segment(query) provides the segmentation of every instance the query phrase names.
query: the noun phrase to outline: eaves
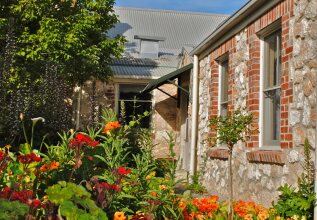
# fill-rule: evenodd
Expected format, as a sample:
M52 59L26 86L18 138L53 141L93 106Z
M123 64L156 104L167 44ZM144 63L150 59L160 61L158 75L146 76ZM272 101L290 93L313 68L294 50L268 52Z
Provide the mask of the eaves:
M227 41L242 30L242 29L246 27L267 11L273 7L277 4L283 0L251 0L247 3L239 10L217 27L215 31L204 40L196 47L192 50L190 54L191 56L196 55L200 58L204 57L212 51Z

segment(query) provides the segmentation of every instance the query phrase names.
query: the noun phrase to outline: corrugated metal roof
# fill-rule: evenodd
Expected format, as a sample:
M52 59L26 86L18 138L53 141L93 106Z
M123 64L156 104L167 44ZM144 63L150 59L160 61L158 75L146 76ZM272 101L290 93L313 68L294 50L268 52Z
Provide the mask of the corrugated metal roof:
M160 57L160 59L139 58L130 57L126 57L119 59L114 59L112 65L116 65L133 66L149 66L156 67L163 66L176 67L177 65L177 57L175 56L167 56L163 57Z
M144 78L148 79L159 78L176 70L178 68L174 67L161 67L141 66L123 66L113 65L111 67L116 77L121 78Z
M115 28L111 29L108 34L112 37L116 36L118 33L124 35L128 41L127 47L138 50L139 44L139 40L134 38L135 35L140 35L160 37L166 38L165 40L159 43L160 51L171 52L175 54L180 52L183 46L187 45L192 46L196 46L204 39L224 20L229 16L226 15L189 12L184 12L164 10L142 9L135 8L115 7L115 12L119 17L120 23L115 26Z
M167 74L177 69L177 64L178 60L174 55L169 57L163 57L159 59L155 60L149 59L134 58L130 57L130 58L115 59L112 65L112 70L116 77L131 78L147 78L151 79L154 78L158 78Z
M204 39L224 20L228 17L228 15L172 11L164 10L142 9L135 8L115 7L115 12L119 17L120 22L112 29L107 33L111 37L118 35L124 35L128 41L125 46L125 50L124 59L115 60L112 69L116 77L135 78L157 78L176 70L179 59L178 55L181 53L183 47L186 46L189 48L196 46ZM139 54L140 39L135 39L135 35L144 36L158 37L165 40L159 42L159 58L154 60L148 59L138 59Z

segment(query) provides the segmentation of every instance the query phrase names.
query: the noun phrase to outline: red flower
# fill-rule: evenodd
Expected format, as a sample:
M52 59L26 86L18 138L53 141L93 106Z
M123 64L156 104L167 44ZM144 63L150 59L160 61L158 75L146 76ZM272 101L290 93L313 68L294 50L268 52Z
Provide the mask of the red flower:
M93 141L88 144L88 145L94 148L99 144L99 141Z
M96 184L94 188L96 189L96 191L100 192L104 190L108 190L112 191L119 192L121 191L121 187L119 185L113 184L108 184L107 182L104 182Z
M34 193L30 190L16 191L13 190L8 187L6 187L1 191L0 192L0 198L9 199L7 200L15 201L19 201L35 208L40 208L41 206L41 201L37 199L32 199Z
M10 192L11 191L9 187L6 186L4 189L5 192Z
M0 160L1 162L4 158L5 160L6 155L5 151L0 151Z
M31 202L30 206L31 206L35 208L40 208L42 204L41 205L41 201L37 199L32 199Z
M18 161L23 164L29 164L33 162L39 162L43 159L39 157L37 157L34 153L30 153L32 154L19 155L17 158Z
M76 134L75 138L71 139L69 145L72 148L81 148L83 146L90 146L94 148L100 143L97 141L93 141L90 136L85 135L80 133L79 133L77 134Z
M124 167L120 167L116 169L117 173L120 175L127 175L131 173L131 170L127 169Z

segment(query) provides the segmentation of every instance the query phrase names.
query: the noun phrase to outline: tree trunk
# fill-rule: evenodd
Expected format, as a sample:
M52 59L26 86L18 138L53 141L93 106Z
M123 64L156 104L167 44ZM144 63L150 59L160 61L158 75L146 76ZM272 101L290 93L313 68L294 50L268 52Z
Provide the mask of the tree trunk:
M228 164L229 172L228 176L229 180L228 186L229 196L229 201L228 214L228 218L229 220L233 220L233 179L232 162L232 154L233 146L229 146L228 157Z

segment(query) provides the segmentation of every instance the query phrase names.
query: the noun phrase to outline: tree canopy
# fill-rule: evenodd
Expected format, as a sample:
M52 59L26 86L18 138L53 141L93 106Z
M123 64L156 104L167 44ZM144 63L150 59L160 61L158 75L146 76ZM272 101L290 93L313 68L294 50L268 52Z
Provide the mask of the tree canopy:
M72 111L70 98L72 94L72 85L77 84L82 85L86 80L93 79L106 80L111 74L110 65L113 57L119 57L123 52L124 37L120 36L113 38L107 36L108 31L119 21L113 10L115 0L0 0L0 104L0 141L18 140L21 135L21 122L19 116L22 111L27 119L41 116L46 118L45 129L41 129L42 133L70 129Z
M42 66L43 61L48 61L59 66L59 73L72 82L81 83L92 77L99 79L105 79L110 73L109 65L112 57L118 57L123 51L122 47L124 40L121 35L113 39L108 37L107 32L119 21L113 10L114 0L5 0L0 2L0 44L2 56L8 56L8 48L10 41L14 41L13 51L13 55L12 63L19 67L14 70L17 71L27 68L28 72L34 71L36 64Z

